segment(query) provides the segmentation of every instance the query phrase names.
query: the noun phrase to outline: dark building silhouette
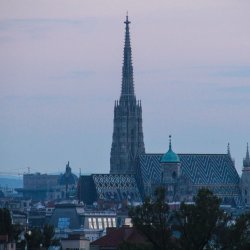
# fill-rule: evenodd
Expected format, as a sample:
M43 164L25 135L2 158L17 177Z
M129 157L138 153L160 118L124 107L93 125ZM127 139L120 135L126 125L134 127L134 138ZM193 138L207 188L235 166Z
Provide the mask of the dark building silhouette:
M126 17L125 26L125 36L124 57L122 73L122 84L120 100L115 102L114 113L114 126L110 162L110 174L93 174L89 176L81 176L79 186L79 200L87 204L90 204L98 200L121 202L126 200L132 204L142 201L144 197L152 195L157 186L164 186L167 192L166 200L170 202L183 201L192 201L198 190L203 187L210 189L218 196L222 199L223 204L234 205L242 205L240 186L240 179L235 167L235 165L230 153L229 146L227 152L222 154L199 154L195 153L187 154L177 154L172 149L172 144L170 139L168 152L164 154L160 153L155 154L145 153L143 138L142 117L142 113L141 102L136 100L134 88L132 58L128 17ZM244 165L247 172L248 170L249 156L247 155ZM247 194L250 194L250 190L246 190Z

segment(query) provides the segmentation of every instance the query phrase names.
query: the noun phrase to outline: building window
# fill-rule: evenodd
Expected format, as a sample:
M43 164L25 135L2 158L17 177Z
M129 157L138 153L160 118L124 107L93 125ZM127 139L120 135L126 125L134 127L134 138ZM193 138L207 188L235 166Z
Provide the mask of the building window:
M175 179L177 176L176 172L174 171L172 174L172 178Z
M104 229L108 228L107 227L107 218L103 218L104 225Z
M98 218L98 227L99 229L103 229L102 218Z
M88 218L89 228L92 229L93 229L93 227L92 218Z
M92 218L93 222L93 228L96 229L97 229L97 225L96 218Z
M113 227L116 227L116 222L115 218L112 218L112 221Z
M108 227L112 227L112 225L111 218L108 218Z
M245 195L247 195L247 189L245 189Z

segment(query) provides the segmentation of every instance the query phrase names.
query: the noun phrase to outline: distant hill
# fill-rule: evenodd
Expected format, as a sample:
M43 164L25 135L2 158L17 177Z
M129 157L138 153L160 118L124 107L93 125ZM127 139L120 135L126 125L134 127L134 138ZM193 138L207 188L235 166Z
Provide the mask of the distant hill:
M22 177L14 177L4 176L0 176L0 188L6 187L11 188L22 188L23 186L23 181Z

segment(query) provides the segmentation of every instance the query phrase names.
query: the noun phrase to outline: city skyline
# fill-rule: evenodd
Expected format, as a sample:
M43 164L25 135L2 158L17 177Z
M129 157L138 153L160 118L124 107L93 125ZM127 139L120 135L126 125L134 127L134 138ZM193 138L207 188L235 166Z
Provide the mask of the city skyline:
M250 66L249 55L250 49L248 29L250 3L230 1L222 1L214 3L210 1L185 1L164 3L160 1L153 5L148 1L142 4L129 1L125 4L114 1L75 1L73 5L65 1L55 1L39 1L35 4L30 1L19 3L12 1L1 1L0 35L1 57L0 77L1 91L0 97L1 107L0 113L1 119L1 172L27 172L27 166L33 172L63 172L66 164L69 159L73 171L77 173L81 167L81 173L109 173L109 163L112 135L114 101L119 97L121 88L122 57L124 38L124 21L127 9L131 23L130 28L133 59L135 92L137 99L142 100L142 112L144 139L146 152L165 153L168 148L168 135L173 134L173 148L176 153L227 153L227 142L230 142L232 156L236 161L236 169L241 173L242 161L246 151L246 142L250 142L249 131L250 117L248 116L250 100Z

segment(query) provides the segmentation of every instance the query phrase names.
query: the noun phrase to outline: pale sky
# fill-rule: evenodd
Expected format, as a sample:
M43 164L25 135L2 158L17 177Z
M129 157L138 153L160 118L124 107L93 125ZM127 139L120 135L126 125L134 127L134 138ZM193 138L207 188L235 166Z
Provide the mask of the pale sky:
M74 172L79 173L80 167L82 173L108 173L113 124L113 111L114 101L119 98L121 86L121 76L124 36L124 21L127 10L129 13L136 97L142 101L144 140L147 153L165 153L168 148L168 135L172 134L174 152L179 153L225 153L228 141L231 146L231 154L235 160L237 171L241 173L242 161L246 151L246 143L250 141L250 0L171 0L153 1L57 0L0 0L0 168L0 173L20 173L27 172L27 166L33 172L52 173L64 170L68 159Z

